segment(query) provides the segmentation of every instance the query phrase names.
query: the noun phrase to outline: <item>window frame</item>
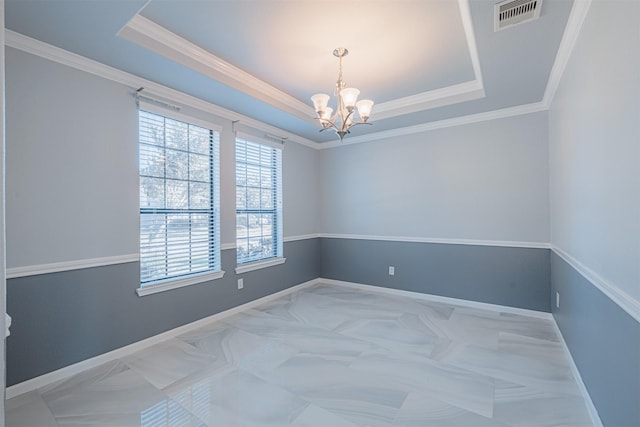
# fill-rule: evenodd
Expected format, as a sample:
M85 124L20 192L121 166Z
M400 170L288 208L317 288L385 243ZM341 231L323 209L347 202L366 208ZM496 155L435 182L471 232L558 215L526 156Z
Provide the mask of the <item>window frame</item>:
M224 274L221 263L220 214L220 142L222 127L213 123L206 121L175 111L159 107L152 103L141 101L137 110L138 130L138 195L139 234L141 233L143 215L174 212L182 214L203 213L210 215L208 231L210 238L209 242L210 246L208 254L213 260L213 265L210 269L183 274L142 282L142 243L140 234L138 247L140 259L139 288L135 289L138 295L142 296L222 278ZM210 207L197 209L167 208L143 208L140 191L141 187L140 182L143 177L140 166L142 142L140 136L141 115L142 111L166 118L209 130L212 140L209 152L209 158L211 194ZM192 181L192 177L186 177L187 186L198 181ZM163 180L166 186L166 171ZM191 152L188 148L186 152L188 156ZM167 196L163 196L166 203Z
M283 255L283 245L284 241L283 224L283 194L282 186L283 164L283 144L277 144L270 141L266 141L258 137L238 132L235 137L234 152L235 159L236 191L236 240L235 244L236 248L236 265L235 272L238 274L282 264L287 260ZM247 144L247 143L259 145L264 148L275 150L272 155L276 157L272 161L276 163L271 167L274 179L273 185L267 188L274 193L273 209L239 209L238 204L238 172L239 164L244 163L238 161L238 143ZM238 236L238 216L244 214L262 214L264 213L273 215L271 236L274 241L275 255L258 259L254 259L241 262L238 257L238 251L240 238ZM246 184L241 187L246 187Z

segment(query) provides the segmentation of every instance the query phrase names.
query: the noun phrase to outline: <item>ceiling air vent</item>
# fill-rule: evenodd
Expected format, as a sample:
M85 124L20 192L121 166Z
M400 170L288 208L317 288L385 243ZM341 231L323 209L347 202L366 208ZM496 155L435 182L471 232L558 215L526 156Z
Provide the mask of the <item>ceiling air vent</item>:
M498 31L511 26L537 19L540 15L540 11L542 4L542 0L507 0L494 5L494 31Z

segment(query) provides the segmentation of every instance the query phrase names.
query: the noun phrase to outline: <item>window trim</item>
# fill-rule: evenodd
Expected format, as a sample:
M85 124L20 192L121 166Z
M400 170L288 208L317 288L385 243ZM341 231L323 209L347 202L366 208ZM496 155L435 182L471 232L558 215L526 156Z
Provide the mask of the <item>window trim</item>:
M170 278L154 282L140 287L135 290L139 297L183 287L197 284L222 278L226 272L222 270L218 270L216 271L211 271L200 273L195 273L188 276Z
M239 139L244 143L252 143L277 151L279 167L275 169L276 175L276 179L275 186L276 196L273 212L275 222L274 227L276 231L276 255L269 257L240 263L236 252L236 274L239 274L281 264L285 262L283 245L284 241L283 216L284 209L283 204L283 156L284 148L283 144L277 144L273 142L241 132L236 132L234 137L235 167L236 176L238 167L237 154L237 147ZM238 245L237 226L238 214L237 199L236 201L235 217L236 219L236 227L235 246L237 251ZM235 187L237 192L237 175Z
M254 261L240 264L239 263L235 269L235 274L240 274L273 266L278 265L285 263L286 258L282 257L273 257L269 258L266 258L262 260Z
M138 124L140 120L140 111L144 111L171 119L176 120L192 125L205 128L218 134L218 152L216 153L217 161L217 172L212 172L218 174L218 182L214 182L213 187L218 196L217 209L214 206L214 214L218 214L214 221L214 225L218 240L216 248L220 264L220 270L210 270L198 272L176 277L172 277L144 283L140 282L140 277L138 277L138 288L135 289L138 296L144 296L219 279L223 277L225 272L222 268L221 262L222 252L220 233L221 210L219 205L220 203L220 151L221 139L223 127L219 125L168 109L160 107L152 103L141 101L138 105L137 115ZM141 263L140 243L138 243L138 256ZM140 219L141 211L140 206L138 206L138 216ZM138 140L137 145L139 150L140 143L138 135ZM140 171L138 168L138 178L140 178Z

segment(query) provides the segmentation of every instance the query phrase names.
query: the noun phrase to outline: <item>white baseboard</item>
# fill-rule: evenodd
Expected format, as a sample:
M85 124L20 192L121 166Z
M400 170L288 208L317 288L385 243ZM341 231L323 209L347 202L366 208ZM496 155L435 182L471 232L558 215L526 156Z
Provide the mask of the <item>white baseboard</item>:
M319 283L324 283L342 286L379 293L408 297L460 306L501 312L545 319L552 319L553 317L551 313L486 303L441 296L410 291L394 289L378 286L328 279L318 279Z
M588 411L594 427L603 427L603 426L596 408L583 381L569 349L565 341L561 331L554 317L553 324L557 334L560 339L566 355L569 361L571 370L574 377L585 402Z
M137 342L85 360L11 386L6 389L6 400L40 388L60 380L68 378L83 371L94 368L110 361L127 356L131 354L198 328L211 322L220 320L261 304L319 283L320 279L314 279L266 296L196 321L159 334Z

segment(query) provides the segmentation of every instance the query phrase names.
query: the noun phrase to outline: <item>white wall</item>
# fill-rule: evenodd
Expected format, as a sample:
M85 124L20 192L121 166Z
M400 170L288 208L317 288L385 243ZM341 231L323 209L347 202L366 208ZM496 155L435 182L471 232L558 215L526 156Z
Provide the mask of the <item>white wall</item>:
M551 243L564 251L612 285L626 293L640 304L640 1L600 1L593 1L549 112L551 204Z
M530 242L548 243L548 153L546 112L538 113L437 130L395 139L350 145L322 151L321 160L323 233L410 237Z
M138 171L137 112L131 88L9 47L7 51L7 102L11 107L7 113L7 264L11 268L133 254L138 253ZM319 154L316 150L288 142L283 155L284 236L313 234L318 232L317 204L319 187L317 177ZM221 239L223 244L235 244L235 178L234 141L230 121L185 106L181 112L221 125Z

